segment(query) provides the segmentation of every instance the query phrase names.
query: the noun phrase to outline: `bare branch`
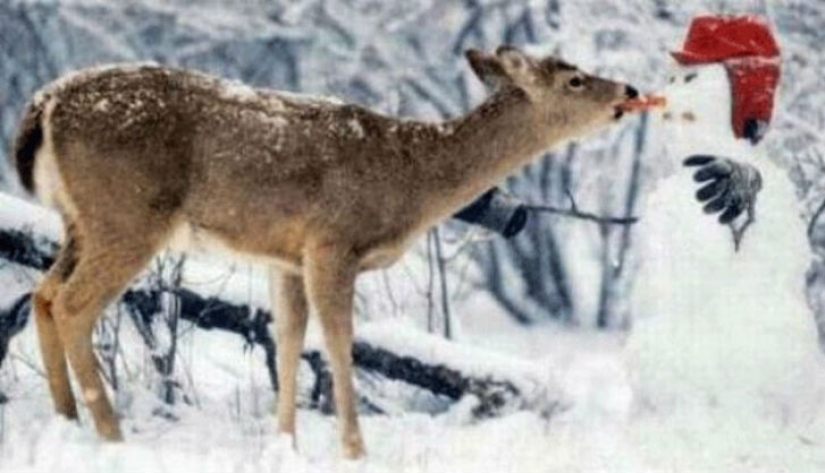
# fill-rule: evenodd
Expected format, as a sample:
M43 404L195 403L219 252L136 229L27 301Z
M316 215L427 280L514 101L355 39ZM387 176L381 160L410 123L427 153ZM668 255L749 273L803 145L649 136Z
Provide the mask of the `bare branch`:
M809 240L812 242L813 241L816 225L820 217L825 211L825 200L823 200L818 207L812 216L809 222L807 230Z
M601 224L630 225L637 223L639 218L634 216L626 217L600 216L590 212L581 211L576 208L575 202L571 200L573 209L566 209L547 205L525 204L524 208L530 211L552 213L594 222Z

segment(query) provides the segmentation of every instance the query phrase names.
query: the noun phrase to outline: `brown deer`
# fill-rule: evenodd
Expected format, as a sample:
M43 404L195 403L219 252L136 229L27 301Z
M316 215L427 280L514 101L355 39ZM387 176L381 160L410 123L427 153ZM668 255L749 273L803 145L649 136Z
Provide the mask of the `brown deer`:
M296 376L310 306L319 316L331 365L344 457L355 458L364 454L352 385L353 291L358 272L391 265L418 236L553 145L619 120L622 102L637 95L632 87L586 74L555 57L535 58L512 47L500 47L493 55L470 49L466 56L474 72L496 92L468 115L441 123L427 123L384 116L356 105L251 88L195 72L155 66L119 66L84 70L55 81L36 94L23 119L14 154L22 185L59 210L65 223L65 237L58 259L34 292L35 319L50 390L57 412L72 419L78 416L65 361L71 365L100 436L110 440L121 440L119 425L98 373L90 335L99 315L162 248L176 241L192 244L212 243L236 253L257 257L273 267L278 360L280 392L277 399L278 431L294 435Z

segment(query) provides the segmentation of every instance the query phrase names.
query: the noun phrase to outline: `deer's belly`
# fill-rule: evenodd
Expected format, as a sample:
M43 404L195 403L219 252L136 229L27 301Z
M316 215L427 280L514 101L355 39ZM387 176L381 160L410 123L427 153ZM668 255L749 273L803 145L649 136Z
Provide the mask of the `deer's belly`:
M374 247L364 252L364 256L360 259L359 269L363 271L386 268L397 262L404 254L415 240L415 235L405 235L407 236L388 241Z
M301 258L299 252L291 251L289 241L283 241L281 245L273 246L272 242L266 245L252 238L244 239L234 238L217 232L204 229L189 223L182 223L175 229L166 246L173 251L189 253L206 253L219 255L234 261L242 261L253 264L264 264L276 267L285 272L297 273L301 271Z
M378 250L374 250L370 252L361 260L360 269L363 271L386 268L390 266L399 260L403 256L404 248L385 248Z
M305 227L300 221L284 220L277 224L269 224L254 228L245 227L242 222L237 222L238 226L231 229L209 229L187 221L181 222L173 233L167 245L171 250L183 252L217 253L233 259L259 264L263 263L293 273L298 273L302 271L303 250L306 242ZM361 255L357 269L364 271L389 267L400 259L415 239L414 235L403 235L357 251Z

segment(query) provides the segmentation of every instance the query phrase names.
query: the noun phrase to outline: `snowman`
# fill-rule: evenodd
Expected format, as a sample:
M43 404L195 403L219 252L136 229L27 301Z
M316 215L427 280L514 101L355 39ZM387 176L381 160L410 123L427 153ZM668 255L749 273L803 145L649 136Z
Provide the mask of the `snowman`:
M779 49L764 19L756 16L704 16L693 19L682 51L674 53L675 71L664 91L668 105L656 122L655 133L663 139L663 158L672 171L652 189L635 230L640 248L639 270L631 299L635 323L626 343L627 366L638 410L693 419L758 419L782 426L811 427L822 399L823 370L814 320L805 298L805 274L812 257L793 184L784 171L772 162L759 144L768 129L779 75Z

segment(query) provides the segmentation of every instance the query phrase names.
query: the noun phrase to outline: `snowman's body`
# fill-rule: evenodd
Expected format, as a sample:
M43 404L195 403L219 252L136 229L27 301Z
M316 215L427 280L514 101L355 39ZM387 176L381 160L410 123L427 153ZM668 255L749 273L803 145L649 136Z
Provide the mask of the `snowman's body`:
M735 138L730 128L731 91L723 65L707 65L678 71L667 91L669 118L653 126L663 141L661 160L669 160L670 175L657 183L647 199L635 231L640 247L640 264L633 295L634 327L627 344L628 366L639 406L661 412L693 412L697 409L717 409L726 416L754 414L786 423L798 417L804 423L818 399L818 390L809 384L812 377L822 377L815 324L805 297L805 274L811 258L804 221L800 217L795 190L786 173L749 142ZM695 170L682 167L683 158L698 154L725 157L754 166L762 175L763 187L756 200L755 221L745 233L737 252L730 227L719 223L716 216L704 213L694 194L701 186L692 180Z

